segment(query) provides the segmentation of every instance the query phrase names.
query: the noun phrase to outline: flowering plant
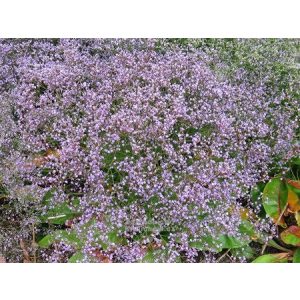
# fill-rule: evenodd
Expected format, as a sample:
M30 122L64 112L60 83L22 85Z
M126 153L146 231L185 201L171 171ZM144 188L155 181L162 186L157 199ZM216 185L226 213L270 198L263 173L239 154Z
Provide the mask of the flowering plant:
M0 44L0 60L3 67L0 72L1 110L0 162L1 186L6 208L0 208L4 217L1 224L2 252L8 252L21 241L21 252L14 254L15 259L25 255L26 260L57 262L175 262L216 261L230 250L238 260L244 261L249 244L253 240L263 239L272 226L267 219L257 217L258 207L253 204L249 191L259 182L270 179L270 169L280 167L298 153L296 139L299 117L297 113L298 101L293 77L281 77L268 68L267 60L272 58L271 65L278 61L285 68L298 72L289 66L291 54L273 45L261 67L258 61L262 53L257 41L233 41L239 47L257 51L255 59L244 66L247 59L237 56L235 64L225 57L221 42L214 46L205 46L203 40L188 40L184 43L172 40L2 40ZM254 73L248 69L255 66ZM279 82L283 85L274 87Z

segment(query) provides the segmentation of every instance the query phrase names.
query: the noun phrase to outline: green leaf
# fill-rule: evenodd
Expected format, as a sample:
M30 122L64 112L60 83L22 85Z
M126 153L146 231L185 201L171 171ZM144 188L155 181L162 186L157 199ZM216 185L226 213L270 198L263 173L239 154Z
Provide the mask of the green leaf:
M287 229L283 231L280 235L281 238L284 243L295 246L300 246L300 227L296 226L292 225L294 226L291 226Z
M154 251L152 250L148 250L142 260L142 262L147 263L153 263L155 262L155 258Z
M239 248L235 248L230 250L231 254L236 257L245 257L247 259L251 259L253 258L255 253L253 249L248 245L246 245L244 246Z
M62 230L59 230L55 231L51 234L47 235L38 242L38 245L42 248L48 248L52 244L55 242L62 242L71 246L78 247L82 246L82 242L81 241L73 231Z
M66 244L70 245L75 247L82 246L82 243L80 239L79 239L74 231L61 230L57 230L59 231L56 231L54 235L55 235L55 239L65 243Z
M75 253L69 258L68 263L78 263L82 262L82 261L84 257L83 253L81 252L77 252Z
M258 234L255 229L251 222L247 220L243 220L241 224L239 226L239 232L242 234L247 236L253 240L256 240L258 238ZM249 241L250 243L250 240Z
M252 188L251 193L251 198L253 202L258 203L259 199L260 195L261 197L261 193L262 193L265 186L265 184L263 183L259 183L254 187Z
M291 163L298 165L300 165L300 157L295 157L297 158L292 159Z
M169 236L171 232L169 231L161 231L160 233L160 237L161 237L163 241L168 242L169 242Z
M72 214L60 214L62 215L51 216L50 215L47 219L48 222L53 224L60 225L64 224L67 220L72 219L74 215Z
M50 234L48 235L47 235L38 242L38 245L42 248L48 248L55 240L54 236Z
M44 196L42 200L43 203L48 204L50 199L53 198L54 194L54 191L56 190L52 189L48 191L47 191Z
M293 259L293 263L300 263L300 248L297 248L295 252L294 251Z
M116 244L123 245L127 244L127 240L123 237L119 236L118 232L115 230L108 233L108 238L109 242Z
M283 219L278 220L283 211L286 207L287 201L287 197L288 193L287 188L285 184L282 180L278 178L274 178L268 182L264 189L262 198L263 206L267 214L272 218L274 222L282 226L282 227L286 227L286 225Z
M223 236L220 236L219 240L221 243L223 249L230 249L239 248L243 246L248 244L250 242L248 241L242 240L235 237L226 235L221 235Z
M237 238L233 236L225 235L221 235L217 238L214 238L210 236L206 236L201 238L201 239L195 241L191 238L192 241L188 244L192 247L202 251L212 251L212 250L217 253L222 251L222 249L233 249L242 247L248 245L251 240L245 236L245 238Z
M250 192L251 199L255 207L260 207L259 211L258 211L257 215L262 218L265 218L266 214L266 213L264 209L261 204L262 204L262 196L264 188L266 184L266 183L259 182L256 186L251 189L251 194Z
M63 203L51 209L44 215L40 217L41 221L45 223L48 223L60 225L64 224L66 221L71 219L79 215L79 213L72 211L69 207L67 203Z
M219 240L214 238L210 236L205 236L200 239L195 241L193 240L189 243L190 247L203 251L208 251L206 250L212 251L212 250L216 252L217 253L222 251L222 246Z
M168 255L168 254L167 250L157 249L148 249L144 256L141 260L141 262L146 263L154 263L161 260L161 257L167 257ZM179 257L177 257L176 260L176 262L181 262L181 258Z
M288 261L289 253L278 253L274 254L268 254L260 256L253 261L253 263L284 263Z
M215 126L212 124L206 123L208 124L206 124L202 127L199 130L200 134L205 137L207 138L212 134L215 129Z

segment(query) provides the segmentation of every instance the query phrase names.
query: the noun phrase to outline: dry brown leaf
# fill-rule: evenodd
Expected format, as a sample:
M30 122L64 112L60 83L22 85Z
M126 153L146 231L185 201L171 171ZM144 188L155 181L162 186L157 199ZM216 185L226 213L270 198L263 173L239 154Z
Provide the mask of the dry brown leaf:
M23 252L23 258L24 256L23 262L26 263L31 263L31 261L29 253L27 250L27 249L23 240L20 240L20 246Z
M288 192L288 207L290 211L294 213L295 212L300 211L300 200L298 196L293 190L289 189Z
M298 180L292 180L288 179L286 180L288 184L298 189L300 189L300 181Z
M110 256L105 255L107 254L101 253L103 252L99 250L95 250L94 252L93 250L93 255L102 263L112 263L112 262L109 257Z
M41 155L34 158L33 160L33 164L38 167L42 166L44 164L49 160L51 159L58 158L60 157L60 153L59 150L47 149L45 155Z

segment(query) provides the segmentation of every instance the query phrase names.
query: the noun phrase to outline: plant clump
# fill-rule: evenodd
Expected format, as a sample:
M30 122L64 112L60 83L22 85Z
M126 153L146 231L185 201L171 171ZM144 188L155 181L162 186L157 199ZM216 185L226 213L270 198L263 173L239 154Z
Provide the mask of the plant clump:
M250 242L264 238L272 226L268 219L258 217L260 206L253 202L249 192L257 183L269 180L272 167L284 168L284 164L299 153L296 142L299 119L299 102L294 84L272 88L273 83L292 80L274 76L273 70L260 68L261 73L254 75L249 68L256 62L238 65L237 61L247 59L236 54L235 60L225 59L223 52L203 47L204 41L187 41L187 45L173 40L47 40L1 40L0 45L0 102L0 214L0 251L11 261L22 260L27 251L27 260L55 262L182 262L217 261L220 253L232 249L236 261L245 261ZM283 53L271 51L269 57L275 61L280 58L282 69L286 58ZM237 45L250 48L250 42L240 41Z

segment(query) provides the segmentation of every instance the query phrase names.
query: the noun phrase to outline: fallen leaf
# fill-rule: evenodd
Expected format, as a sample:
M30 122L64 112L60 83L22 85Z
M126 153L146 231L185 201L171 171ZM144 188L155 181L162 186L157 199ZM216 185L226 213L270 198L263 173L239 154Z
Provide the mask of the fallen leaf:
M298 226L300 226L300 212L296 212L295 215L295 219L297 223Z
M97 250L93 251L93 253L94 257L98 259L100 261L98 262L105 263L112 263L112 262L109 257L109 256L103 253L101 252L103 251Z
M23 240L20 240L20 246L23 252L23 258L24 256L23 262L26 263L31 263L31 261L29 253L27 249Z
M33 160L33 164L38 167L40 167L44 164L51 159L59 158L60 156L60 152L58 150L48 149L47 148L45 155L41 155L34 158Z

